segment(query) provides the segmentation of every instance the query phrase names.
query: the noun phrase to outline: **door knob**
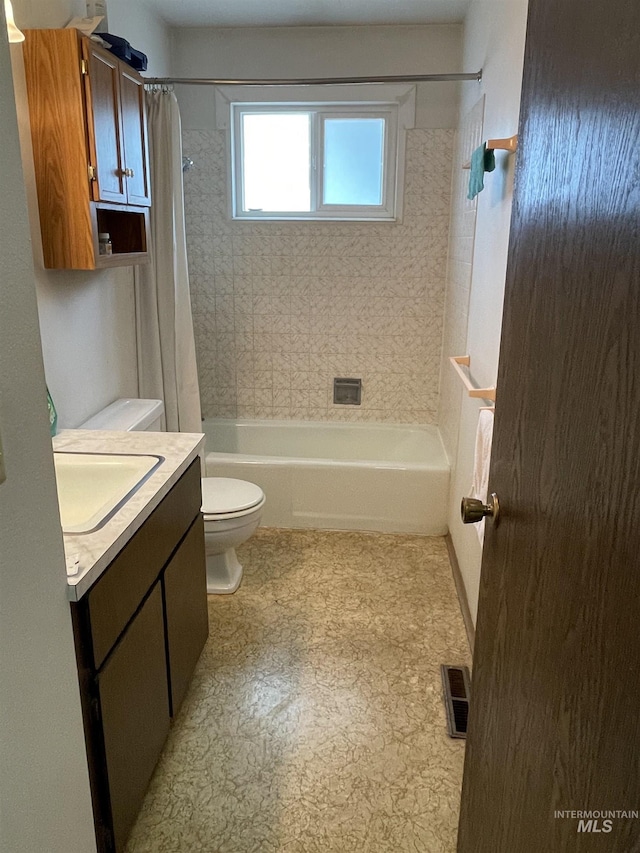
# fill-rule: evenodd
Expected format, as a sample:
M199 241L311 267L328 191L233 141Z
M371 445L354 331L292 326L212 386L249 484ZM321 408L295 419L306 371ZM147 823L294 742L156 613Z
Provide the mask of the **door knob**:
M461 500L461 516L463 523L467 524L479 522L483 518L487 516L492 517L494 522L497 522L499 514L499 502L497 494L492 493L488 504L484 504L481 500L465 497Z

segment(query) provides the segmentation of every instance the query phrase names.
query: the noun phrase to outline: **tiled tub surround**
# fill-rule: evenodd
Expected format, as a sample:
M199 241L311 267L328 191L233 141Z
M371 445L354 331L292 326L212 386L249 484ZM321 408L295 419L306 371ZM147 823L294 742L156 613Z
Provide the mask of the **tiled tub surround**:
M447 498L449 482L449 467L437 429L433 426L386 425L256 420L205 419L207 475L248 480L260 486L267 496L261 523L269 527L334 529L441 535L447 532Z
M403 220L396 223L239 222L229 220L226 133L184 130L184 153L193 159L196 167L184 175L189 263L202 406L205 417L227 417L421 423L431 424L437 421L452 159L453 130L408 130ZM332 401L332 381L337 375L363 378L362 406L335 406Z
M140 487L104 525L92 532L84 534L65 534L63 538L68 572L67 583L68 599L78 601L97 579L179 479L199 453L205 440L203 434L76 430L64 430L53 439L53 450L71 453L155 454L163 457L162 463Z
M236 595L209 597L210 635L181 711L170 733L126 853L421 853L454 853L465 742L452 740L446 734L439 663L469 663L468 647L443 539L371 534L260 530L238 550L246 575Z

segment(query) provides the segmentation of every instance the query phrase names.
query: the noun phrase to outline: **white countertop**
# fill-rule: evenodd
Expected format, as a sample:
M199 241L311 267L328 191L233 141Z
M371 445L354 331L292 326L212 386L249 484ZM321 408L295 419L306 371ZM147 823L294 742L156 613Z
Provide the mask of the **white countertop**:
M103 526L91 533L75 534L63 534L67 568L68 599L78 601L112 561L127 542L154 510L198 455L204 445L204 435L184 433L65 430L53 439L53 451L79 452L152 454L164 457L163 462L117 512Z

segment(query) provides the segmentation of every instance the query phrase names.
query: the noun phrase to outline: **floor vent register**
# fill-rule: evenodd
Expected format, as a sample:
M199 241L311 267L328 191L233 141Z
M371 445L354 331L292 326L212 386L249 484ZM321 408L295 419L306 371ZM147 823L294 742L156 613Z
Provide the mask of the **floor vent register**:
M468 666L454 666L442 664L441 671L448 733L451 738L466 738L470 696L470 678Z

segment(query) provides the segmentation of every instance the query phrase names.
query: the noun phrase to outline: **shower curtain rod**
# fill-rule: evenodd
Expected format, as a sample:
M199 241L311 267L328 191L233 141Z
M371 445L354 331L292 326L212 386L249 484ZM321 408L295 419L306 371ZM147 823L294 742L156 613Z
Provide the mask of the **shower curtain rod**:
M418 75L398 75L371 77L338 77L316 78L282 79L229 79L207 78L145 78L145 83L152 85L208 85L231 86L302 86L325 85L376 84L422 82L447 82L480 81L482 77L482 69L474 73L428 74Z

